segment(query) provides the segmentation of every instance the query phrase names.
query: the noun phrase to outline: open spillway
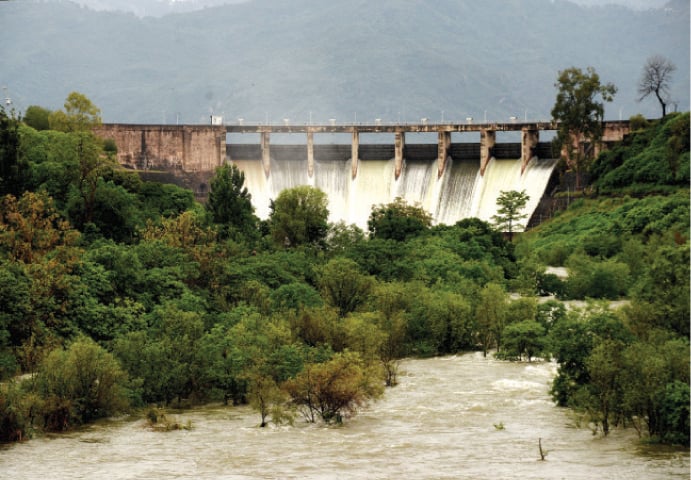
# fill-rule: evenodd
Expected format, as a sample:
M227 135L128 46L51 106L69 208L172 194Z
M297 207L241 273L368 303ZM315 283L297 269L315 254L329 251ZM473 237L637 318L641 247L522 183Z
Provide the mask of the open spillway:
M275 199L282 190L303 185L317 187L327 194L329 201L330 222L342 221L365 229L373 206L389 203L399 196L410 204L419 205L431 214L435 224L453 224L464 218L477 217L488 222L497 212L496 200L502 191L525 190L530 199L524 212L531 216L546 188L557 160L532 158L522 174L520 159L491 159L481 176L479 159L455 159L448 156L443 176L438 177L438 163L436 159L405 159L400 176L396 178L393 158L359 160L357 176L352 179L350 158L320 160L318 156L314 163L314 174L309 177L307 157L296 150L292 156L284 150L277 159L272 153L269 176L265 175L261 160L248 160L233 156L232 162L245 174L246 186L251 194L257 215L261 218L268 218L270 200Z

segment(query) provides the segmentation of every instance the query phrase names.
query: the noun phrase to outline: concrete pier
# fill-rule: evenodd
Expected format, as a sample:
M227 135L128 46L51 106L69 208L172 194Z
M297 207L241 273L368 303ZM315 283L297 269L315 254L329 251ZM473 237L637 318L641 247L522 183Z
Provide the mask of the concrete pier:
M271 133L301 133L307 136L306 154L308 174L312 177L315 167L315 134L326 133L350 133L352 137L350 146L351 174L354 179L357 175L360 157L372 158L372 145L366 153L360 143L360 133L375 133L394 134L393 152L396 179L400 176L406 153L406 133L438 133L436 153L423 158L438 162L438 177L443 175L451 151L458 151L462 144L452 144L452 134L456 132L479 132L480 171L483 175L490 159L500 154L502 158L520 158L522 171L526 169L527 163L539 153L548 151L539 141L540 131L557 130L558 124L552 122L460 123L380 124L361 124L295 125L286 123L278 125L247 124L243 123L236 125L162 125L104 124L95 131L96 135L114 140L118 148L118 162L124 166L138 170L164 170L176 174L199 174L201 178L210 177L215 169L226 161L227 154L236 146L226 140L228 134L260 134L259 144L241 144L242 157L261 159L264 172L268 177L271 172ZM621 141L630 131L629 121L603 121L603 142ZM520 155L509 157L503 151L508 144L496 144L496 133L509 131L521 132ZM382 150L383 145L376 144L377 151Z

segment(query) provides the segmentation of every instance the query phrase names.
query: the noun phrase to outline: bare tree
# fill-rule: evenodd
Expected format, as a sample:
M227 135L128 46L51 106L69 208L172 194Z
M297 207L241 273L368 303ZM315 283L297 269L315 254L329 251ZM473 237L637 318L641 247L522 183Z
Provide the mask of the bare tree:
M669 90L671 77L672 73L676 70L676 66L668 59L661 55L654 55L649 57L644 67L643 74L638 85L639 101L641 101L653 92L657 98L662 108L662 117L666 116L666 108L669 101Z

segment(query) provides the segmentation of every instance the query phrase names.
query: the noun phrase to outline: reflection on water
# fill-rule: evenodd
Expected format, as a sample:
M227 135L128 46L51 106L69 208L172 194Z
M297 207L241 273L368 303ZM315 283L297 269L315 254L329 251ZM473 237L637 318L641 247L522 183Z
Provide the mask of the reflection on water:
M0 477L15 479L60 478L159 479L184 478L221 479L326 479L337 478L360 479L655 479L689 478L689 455L688 450L640 445L633 431L615 431L607 437L593 436L589 430L573 426L567 410L556 408L547 394L556 365L545 363L509 363L483 358L480 353L459 356L403 362L399 386L387 391L384 398L338 428L304 424L298 420L295 426L258 428L259 416L247 408L213 406L180 413L177 420L193 423L192 431L150 432L141 419L107 421L70 434L37 439L0 449ZM539 461L538 441L548 453L545 462Z

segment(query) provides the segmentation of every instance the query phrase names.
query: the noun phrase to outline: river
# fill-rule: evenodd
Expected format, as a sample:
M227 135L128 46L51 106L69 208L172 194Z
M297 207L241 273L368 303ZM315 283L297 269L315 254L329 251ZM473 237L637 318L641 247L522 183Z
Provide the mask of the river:
M662 479L689 478L689 449L642 445L632 430L616 430L607 437L592 434L588 428L575 427L569 411L554 406L547 391L557 368L554 363L508 363L472 354L402 362L399 386L387 390L384 397L338 427L306 424L299 417L293 426L258 428L259 416L247 407L210 406L177 413L175 418L182 423L191 422L192 429L157 433L146 428L144 419L112 419L69 433L42 437L0 448L0 479L26 479L362 479ZM538 439L547 453L545 461L539 461Z

